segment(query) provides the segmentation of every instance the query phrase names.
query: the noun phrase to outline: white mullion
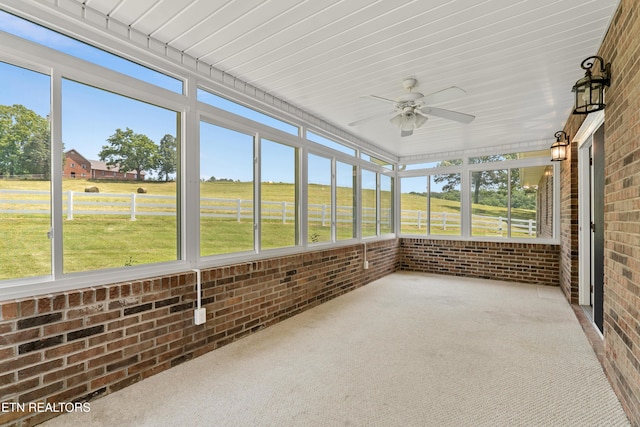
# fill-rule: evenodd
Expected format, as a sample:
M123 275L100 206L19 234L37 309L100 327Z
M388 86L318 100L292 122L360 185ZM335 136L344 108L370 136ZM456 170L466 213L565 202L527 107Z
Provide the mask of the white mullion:
M362 232L362 176L363 168L358 164L356 163L354 172L355 176L355 190L356 198L355 196L354 216L353 221L354 219L356 230L355 237L359 240L363 239Z
M331 242L333 243L337 242L338 238L337 233L337 161L334 156L331 160L331 207L330 218L331 224Z
M62 78L59 70L53 69L51 75L51 106L50 110L51 142L51 212L52 236L52 277L56 280L61 278L63 274L63 195L62 186L63 164L62 119Z
M261 213L262 209L261 190L261 184L262 180L261 175L261 139L259 133L254 133L254 199L253 206L254 228L254 250L257 254L261 252Z
M381 173L378 171L375 172L376 180L376 236L378 238L381 234Z
M309 219L308 208L309 204L308 171L308 159L309 153L308 148L304 147L298 150L297 149L300 166L297 176L299 183L299 191L297 191L299 196L296 201L300 214L298 220L299 222L296 228L300 230L300 238L297 243L304 248L308 248Z
M178 207L181 211L181 220L179 225L181 254L182 259L190 262L191 267L196 267L200 261L200 146L200 119L197 110L197 86L195 78L189 78L186 83L186 90L188 106L183 110L181 120L182 125L181 129L180 162L181 167L180 174L180 203Z
M507 238L511 238L511 231L512 227L511 220L511 192L512 190L511 185L511 181L512 169L510 168L508 169L507 170L507 180L508 178L507 187L507 192L508 190L507 197Z
M471 183L471 172L468 166L468 161L465 157L463 161L463 167L460 172L461 176L460 202L461 206L461 237L465 239L469 239L471 235L471 224L472 212L470 187Z

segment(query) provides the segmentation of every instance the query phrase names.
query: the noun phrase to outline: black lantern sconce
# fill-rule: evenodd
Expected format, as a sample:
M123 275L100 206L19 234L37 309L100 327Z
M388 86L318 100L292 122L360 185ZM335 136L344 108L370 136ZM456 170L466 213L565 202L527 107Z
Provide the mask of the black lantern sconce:
M555 133L556 141L552 144L551 149L551 161L562 161L567 159L567 152L569 144L567 134L563 131L559 131Z
M605 108L604 99L604 88L610 86L610 73L611 63L605 64L603 58L596 56L592 56L585 59L581 64L581 68L586 70L585 76L576 82L572 89L575 94L575 106L573 112L575 114L588 114ZM596 61L600 61L600 70L596 69L592 70Z

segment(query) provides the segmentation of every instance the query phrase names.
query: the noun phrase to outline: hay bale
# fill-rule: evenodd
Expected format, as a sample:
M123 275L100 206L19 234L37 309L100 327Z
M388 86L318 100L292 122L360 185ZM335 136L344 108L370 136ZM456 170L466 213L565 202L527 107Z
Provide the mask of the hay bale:
M146 188L142 187L138 187L140 188L137 188L137 193L142 194L146 194L147 192Z
M99 193L99 188L95 186L88 186L90 187L85 187L84 191L88 193Z

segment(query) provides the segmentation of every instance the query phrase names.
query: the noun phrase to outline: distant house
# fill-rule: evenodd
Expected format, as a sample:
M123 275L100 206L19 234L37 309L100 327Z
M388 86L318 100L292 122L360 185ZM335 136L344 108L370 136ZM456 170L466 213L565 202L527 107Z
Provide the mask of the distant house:
M123 180L137 180L138 174L134 171L125 172L120 172L118 166L109 166L106 162L87 159L74 149L65 152L65 162L63 172L63 177L68 178L106 179ZM145 173L143 170L141 179L144 180Z

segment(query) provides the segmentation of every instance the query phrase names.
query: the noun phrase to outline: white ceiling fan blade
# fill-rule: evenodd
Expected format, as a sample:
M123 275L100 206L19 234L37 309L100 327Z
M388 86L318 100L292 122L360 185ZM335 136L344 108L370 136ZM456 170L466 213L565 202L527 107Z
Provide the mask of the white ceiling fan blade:
M401 137L405 137L410 136L413 134L413 130L401 130Z
M475 116L467 114L449 110L433 107L425 107L421 109L421 113L434 116L467 124L471 122L475 119Z
M397 104L397 101L386 98L380 96L374 95L368 95L367 98L371 98L382 101L390 103Z
M348 126L357 126L364 123L384 117L386 117L397 112L393 111L391 112L387 112L381 113L374 115L349 123Z
M456 86L451 86L451 87L443 89L439 91L426 95L423 100L424 103L429 105L448 101L459 97L466 94L466 91Z

